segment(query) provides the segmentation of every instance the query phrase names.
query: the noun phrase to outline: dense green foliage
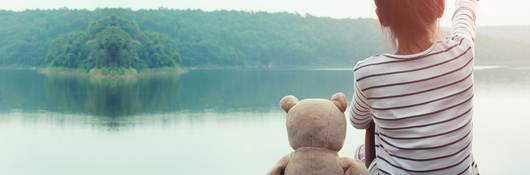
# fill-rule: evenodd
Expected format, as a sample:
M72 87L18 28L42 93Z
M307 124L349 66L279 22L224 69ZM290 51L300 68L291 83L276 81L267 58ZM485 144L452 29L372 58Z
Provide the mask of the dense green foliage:
M175 43L180 53L182 64L186 66L319 66L323 65L334 66L350 66L354 60L378 53L383 50L382 37L376 21L372 19L336 19L286 13L223 11L208 12L197 10L177 10L165 9L149 10L111 9L83 10L58 9L54 10L31 10L20 12L0 11L0 61L0 65L19 65L42 66L46 65L46 56L49 47L48 60L54 64L66 67L103 65L125 64L134 67L155 67L167 64L169 59L163 57L172 53L142 55L137 53L151 53L141 50L148 47L140 47L139 44L152 44L156 47L165 47L164 44L158 46L158 41ZM124 22L122 26L107 27L103 21L92 24L90 23L111 16L117 16L134 22ZM111 53L106 50L105 45L113 45L121 47L120 51L128 52ZM105 62L114 54L120 55L122 59ZM138 26L148 34L143 35L138 31ZM83 61L74 58L87 57Z
M146 33L142 32L136 23L119 18L115 16L111 16L90 24L85 32L75 32L67 34L52 42L48 50L47 61L50 65L56 67L79 68L89 69L98 68L130 68L139 69L148 68L171 67L178 66L180 61L176 46L173 42L156 33Z

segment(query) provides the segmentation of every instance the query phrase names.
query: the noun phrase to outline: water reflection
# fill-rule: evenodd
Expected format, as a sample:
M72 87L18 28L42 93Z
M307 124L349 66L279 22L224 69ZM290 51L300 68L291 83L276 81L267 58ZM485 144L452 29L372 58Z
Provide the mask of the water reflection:
M142 78L132 82L95 82L83 77L45 76L32 71L24 70L2 70L0 74L0 112L11 112L15 111L34 112L43 111L73 114L85 114L97 116L113 117L132 116L142 114L177 112L203 112L207 111L222 112L267 112L277 109L278 99L287 94L298 94L301 98L312 97L327 97L337 91L350 92L352 83L348 72L340 71L270 71L218 70L194 71L178 76Z
M179 103L178 99L173 97L178 96L179 80L179 76L170 76L150 78L140 78L134 81L114 82L105 82L95 81L85 77L48 76L42 75L32 71L24 70L0 71L0 112L11 112L15 111L30 112L51 112L71 114L86 114L95 116L118 117L134 115L144 113L163 112L169 108L172 104Z

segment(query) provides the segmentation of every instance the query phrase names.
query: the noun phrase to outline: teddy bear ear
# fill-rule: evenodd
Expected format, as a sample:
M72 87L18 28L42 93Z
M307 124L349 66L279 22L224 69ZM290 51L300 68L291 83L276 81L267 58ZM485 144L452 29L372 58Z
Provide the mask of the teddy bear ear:
M347 101L346 97L344 93L337 93L331 97L331 101L338 107L340 111L345 112L347 107Z
M285 112L289 112L290 109L297 104L298 100L295 96L289 95L290 96L286 96L281 99L280 104L281 107Z

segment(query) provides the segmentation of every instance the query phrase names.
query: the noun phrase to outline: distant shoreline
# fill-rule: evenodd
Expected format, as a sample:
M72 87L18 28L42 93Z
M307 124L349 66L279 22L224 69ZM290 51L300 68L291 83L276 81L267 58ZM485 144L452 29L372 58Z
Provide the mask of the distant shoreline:
M182 74L186 72L184 69L177 67L157 68L138 70L131 68L114 68L110 69L106 68L99 68L88 70L67 68L49 67L43 68L26 68L31 70L35 70L43 74L55 76L81 77L88 77L92 79L99 80L128 80L137 78L141 77L164 76L178 75Z

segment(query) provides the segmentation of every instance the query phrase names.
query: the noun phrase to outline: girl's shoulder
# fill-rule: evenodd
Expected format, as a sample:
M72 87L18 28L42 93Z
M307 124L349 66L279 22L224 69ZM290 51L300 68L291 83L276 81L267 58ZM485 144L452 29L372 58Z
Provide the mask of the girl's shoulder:
M381 55L376 55L372 56L362 59L358 60L354 65L354 72L363 72L367 71L372 70L375 68L379 68L379 67L389 63L393 63L391 62L395 61L383 54Z
M380 69L381 66L385 66L383 65L389 63L393 60L391 60L387 57L383 55L374 55L376 56L372 56L356 61L353 67L353 71L354 77L362 77L370 74L370 72L378 72L374 69Z

